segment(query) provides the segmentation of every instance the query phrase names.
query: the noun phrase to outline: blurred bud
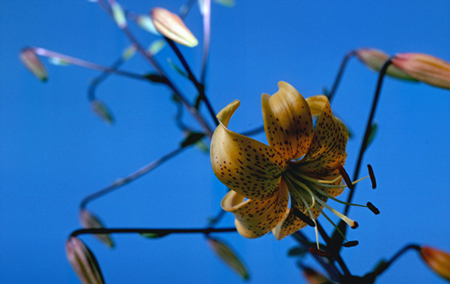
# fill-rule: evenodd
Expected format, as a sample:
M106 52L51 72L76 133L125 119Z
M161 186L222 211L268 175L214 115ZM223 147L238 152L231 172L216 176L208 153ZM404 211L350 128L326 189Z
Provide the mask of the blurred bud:
M115 21L120 28L122 28L126 27L126 19L125 14L122 8L118 3L114 1L111 5L112 13L113 13L113 17Z
M220 258L233 270L243 278L243 279L248 280L250 276L249 275L245 266L236 255L224 242L214 238L208 237L207 241L209 245L212 249L218 256Z
M70 237L66 243L66 254L70 264L80 280L84 284L103 284L104 280L97 261L92 253L84 244L81 240L76 237Z
M156 29L152 21L149 16L145 15L139 15L136 20L136 22L140 28L141 28L146 31L147 31L156 35L159 35L159 33Z
M301 264L302 271L303 269L303 274L307 280L309 284L319 284L332 283L329 279L322 274L309 267L302 265Z
M423 246L420 250L420 254L422 258L429 267L435 272L444 278L450 281L450 254L441 250L436 249L431 247Z
M85 209L81 209L79 214L79 218L80 222L84 228L89 229L95 229L104 228L103 224L102 223L97 216L93 215L92 213ZM94 234L94 236L100 240L103 243L110 248L114 248L114 244L112 240L108 234Z
M197 45L198 41L184 24L182 20L176 15L163 8L155 8L151 10L150 16L157 31L166 37L172 40L181 44L189 47L193 47Z
M32 74L42 81L47 81L47 73L44 67L41 63L40 61L33 50L29 48L26 48L22 50L20 54L20 58L22 62Z
M94 113L96 114L103 120L108 124L112 124L114 123L114 119L112 114L105 104L98 100L94 100L92 101L91 102L91 107Z
M125 49L122 54L122 60L126 61L128 60L135 55L136 51L136 47L133 45L131 45Z
M418 80L431 85L447 89L450 89L450 63L430 55L417 53L402 53L400 54L396 54L392 61L393 65Z
M165 45L165 41L161 39L160 40L156 40L153 42L152 42L147 51L153 56L157 54Z
M379 72L383 65L389 58L389 56L380 50L367 48L362 48L355 51L356 57L370 69L376 72ZM410 76L406 73L391 65L387 68L386 74L390 76L405 80L416 80Z

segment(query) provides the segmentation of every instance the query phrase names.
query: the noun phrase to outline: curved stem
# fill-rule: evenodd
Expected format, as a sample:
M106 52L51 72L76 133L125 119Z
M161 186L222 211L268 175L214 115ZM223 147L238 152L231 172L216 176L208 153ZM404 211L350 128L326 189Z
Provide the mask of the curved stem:
M364 153L367 147L367 143L371 132L374 115L378 104L379 96L380 98L381 89L384 77L387 69L392 62L389 58L383 65L379 73L379 76L372 105L371 111L367 123L363 140L360 149L355 170L353 177L353 181L357 179L360 169ZM349 195L346 203L351 203L355 190L351 190ZM344 215L347 215L350 207L349 205L345 205ZM356 183L355 186L356 189Z
M407 251L413 249L419 251L420 251L420 246L415 244L411 244L407 245L400 250L388 261L381 266L375 271L376 275L380 275L382 273L394 262Z
M101 83L105 80L110 76L110 73L106 72L104 72L99 75L93 78L88 88L88 99L91 101L95 100L96 98L95 92L100 83ZM112 70L117 70L125 61L122 56L120 58L116 59L113 63L109 68L114 69Z
M175 156L183 151L187 147L180 147L173 151L143 167L137 171L127 176L116 181L110 185L106 187L101 190L89 195L82 200L80 204L80 209L86 208L87 204L91 201L100 197L112 191L133 181L154 169L166 161Z
M220 124L216 116L216 114L206 96L205 91L204 85L198 82L198 81L194 75L187 62L181 52L176 45L172 40L166 37L163 38L165 39L176 54L181 63L188 74L189 79L193 82L198 91L201 98L205 103L212 118L214 119L216 126Z
M329 93L328 96L328 100L331 102L333 98L339 84L341 80L343 73L348 62L351 57L355 55L355 51L352 50L345 55L340 66L340 68L334 82L332 89Z
M103 234L126 233L137 233L141 234L150 233L155 233L161 235L175 234L198 233L205 234L216 233L220 233L237 232L236 228L199 228L183 229L171 228L165 229L161 229L131 228L98 228L94 229L81 229L73 231L70 236L75 237L84 234Z

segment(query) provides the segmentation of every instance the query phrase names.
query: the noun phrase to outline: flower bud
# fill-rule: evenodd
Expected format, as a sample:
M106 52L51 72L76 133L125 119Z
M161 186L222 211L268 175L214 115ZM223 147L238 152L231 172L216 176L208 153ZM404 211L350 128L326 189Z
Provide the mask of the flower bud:
M447 89L450 89L450 63L430 55L417 53L402 53L400 54L396 54L392 61L393 65L395 66L412 77L418 80L431 85Z
M239 258L236 255L224 242L219 240L215 238L207 237L207 241L209 245L216 254L231 268L243 278L247 280L249 279L249 275L246 268Z
M98 100L94 100L92 101L91 102L91 107L94 113L96 114L103 120L108 124L113 124L114 122L114 118L111 112L104 103Z
M44 67L41 63L40 61L33 50L29 48L26 48L22 50L20 54L20 58L22 62L32 74L42 81L47 81L47 73Z
M155 8L151 11L150 16L157 31L166 37L176 42L189 47L193 47L197 45L198 41L193 35L183 22L177 15L172 13L165 9L161 8Z
M89 229L93 229L104 228L104 227L101 221L97 217L87 210L85 209L81 209L79 214L79 218L80 222L84 228ZM114 248L114 244L111 238L108 234L94 234L94 236L107 246L110 248Z
M435 248L424 246L422 246L420 250L420 254L422 258L429 267L435 272L447 280L450 280L450 254L441 250Z
M66 254L70 264L77 275L80 281L84 284L104 284L104 280L98 263L96 259L92 253L84 244L81 240L76 237L70 237L66 243Z
M356 57L370 69L376 72L380 71L383 65L389 58L387 54L381 51L376 49L366 48L362 48L355 51ZM404 72L392 65L388 67L386 73L387 75L401 79L408 80L416 80Z
M111 4L112 14L113 12L113 17L115 21L120 28L122 28L126 27L127 23L126 22L126 18L125 13L121 6L116 2L115 1Z

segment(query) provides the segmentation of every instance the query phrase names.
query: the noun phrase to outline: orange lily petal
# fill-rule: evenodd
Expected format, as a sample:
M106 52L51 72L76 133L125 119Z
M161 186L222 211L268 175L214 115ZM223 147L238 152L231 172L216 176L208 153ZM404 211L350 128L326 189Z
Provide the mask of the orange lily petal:
M314 136L308 152L298 165L299 166L299 170L313 176L327 176L335 173L336 168L340 165L344 165L347 154L346 153L346 145L348 138L348 133L346 127L340 120L333 116L328 99L322 95L310 97L306 100L311 110L312 115L319 116L314 132Z
M302 157L307 151L311 142L313 130L313 124L308 104L298 91L288 83L282 81L278 83L279 91L271 96L267 94L262 94L262 109L266 134L269 145L276 149L278 152L282 153L286 160Z
M230 118L238 107L240 103L236 100L223 109L217 116L220 122L213 135L211 143L211 160L214 173L219 180L231 189L248 198L261 200L270 197L276 190L286 165L285 159L274 149L255 140L228 130L227 126Z
M244 201L245 197L234 191L230 191L222 200L222 207L225 211L232 212L236 218L235 223L238 232L243 236L249 238L255 238L263 236L269 232L279 223L285 212L289 202L289 195L285 182L281 181L272 197L264 200L260 200L248 199Z

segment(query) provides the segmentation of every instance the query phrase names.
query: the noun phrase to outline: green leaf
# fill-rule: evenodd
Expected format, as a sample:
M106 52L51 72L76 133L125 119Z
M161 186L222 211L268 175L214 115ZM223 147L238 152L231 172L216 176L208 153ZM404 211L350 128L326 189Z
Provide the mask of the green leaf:
M195 102L194 106L196 110L198 110L202 101L202 99L200 95L198 95L195 101Z
M113 13L113 17L118 26L122 28L126 26L126 17L124 12L120 5L116 2L114 2L111 4L111 8Z
M141 236L145 238L150 238L152 239L164 237L170 234L171 233L140 233Z
M215 2L229 8L233 7L235 4L234 0L214 0L214 2Z
M151 43L147 50L149 54L150 53L153 57L155 55L164 48L165 44L166 44L164 40L155 40L155 41Z
M169 64L175 71L181 75L186 78L189 78L189 76L179 67L174 63L173 62L169 57L167 60Z
M151 82L156 83L168 84L169 82L167 78L163 76L153 73L149 73L151 74L145 74L144 77L151 81Z
M234 252L227 244L220 240L215 238L207 237L207 241L209 245L219 258L221 258L228 266L245 280L249 280L250 278L249 274L245 266L241 260L237 256Z
M343 242L344 242L344 237L346 233L347 228L347 224L343 221L341 220L338 225L336 229L334 231L331 237L330 252L333 254L339 254L340 250L341 250Z
M114 123L114 118L111 111L109 109L105 104L98 100L93 100L95 101L91 101L91 107L94 113L96 114L104 121L109 125Z
M370 133L367 141L366 147L367 147L372 143L374 139L378 128L377 123L373 123L371 127Z
M297 247L297 246L295 247L291 247L293 248L289 249L288 254L289 257L299 256L303 256L305 255L307 251L303 248L301 247Z
M185 138L181 144L181 148L182 146L183 148L194 144L198 142L203 138L204 138L205 134L204 133L196 132L190 132L186 138Z
M196 143L195 144L195 148L204 153L207 153L207 155L210 151L210 147L202 140L201 140Z

